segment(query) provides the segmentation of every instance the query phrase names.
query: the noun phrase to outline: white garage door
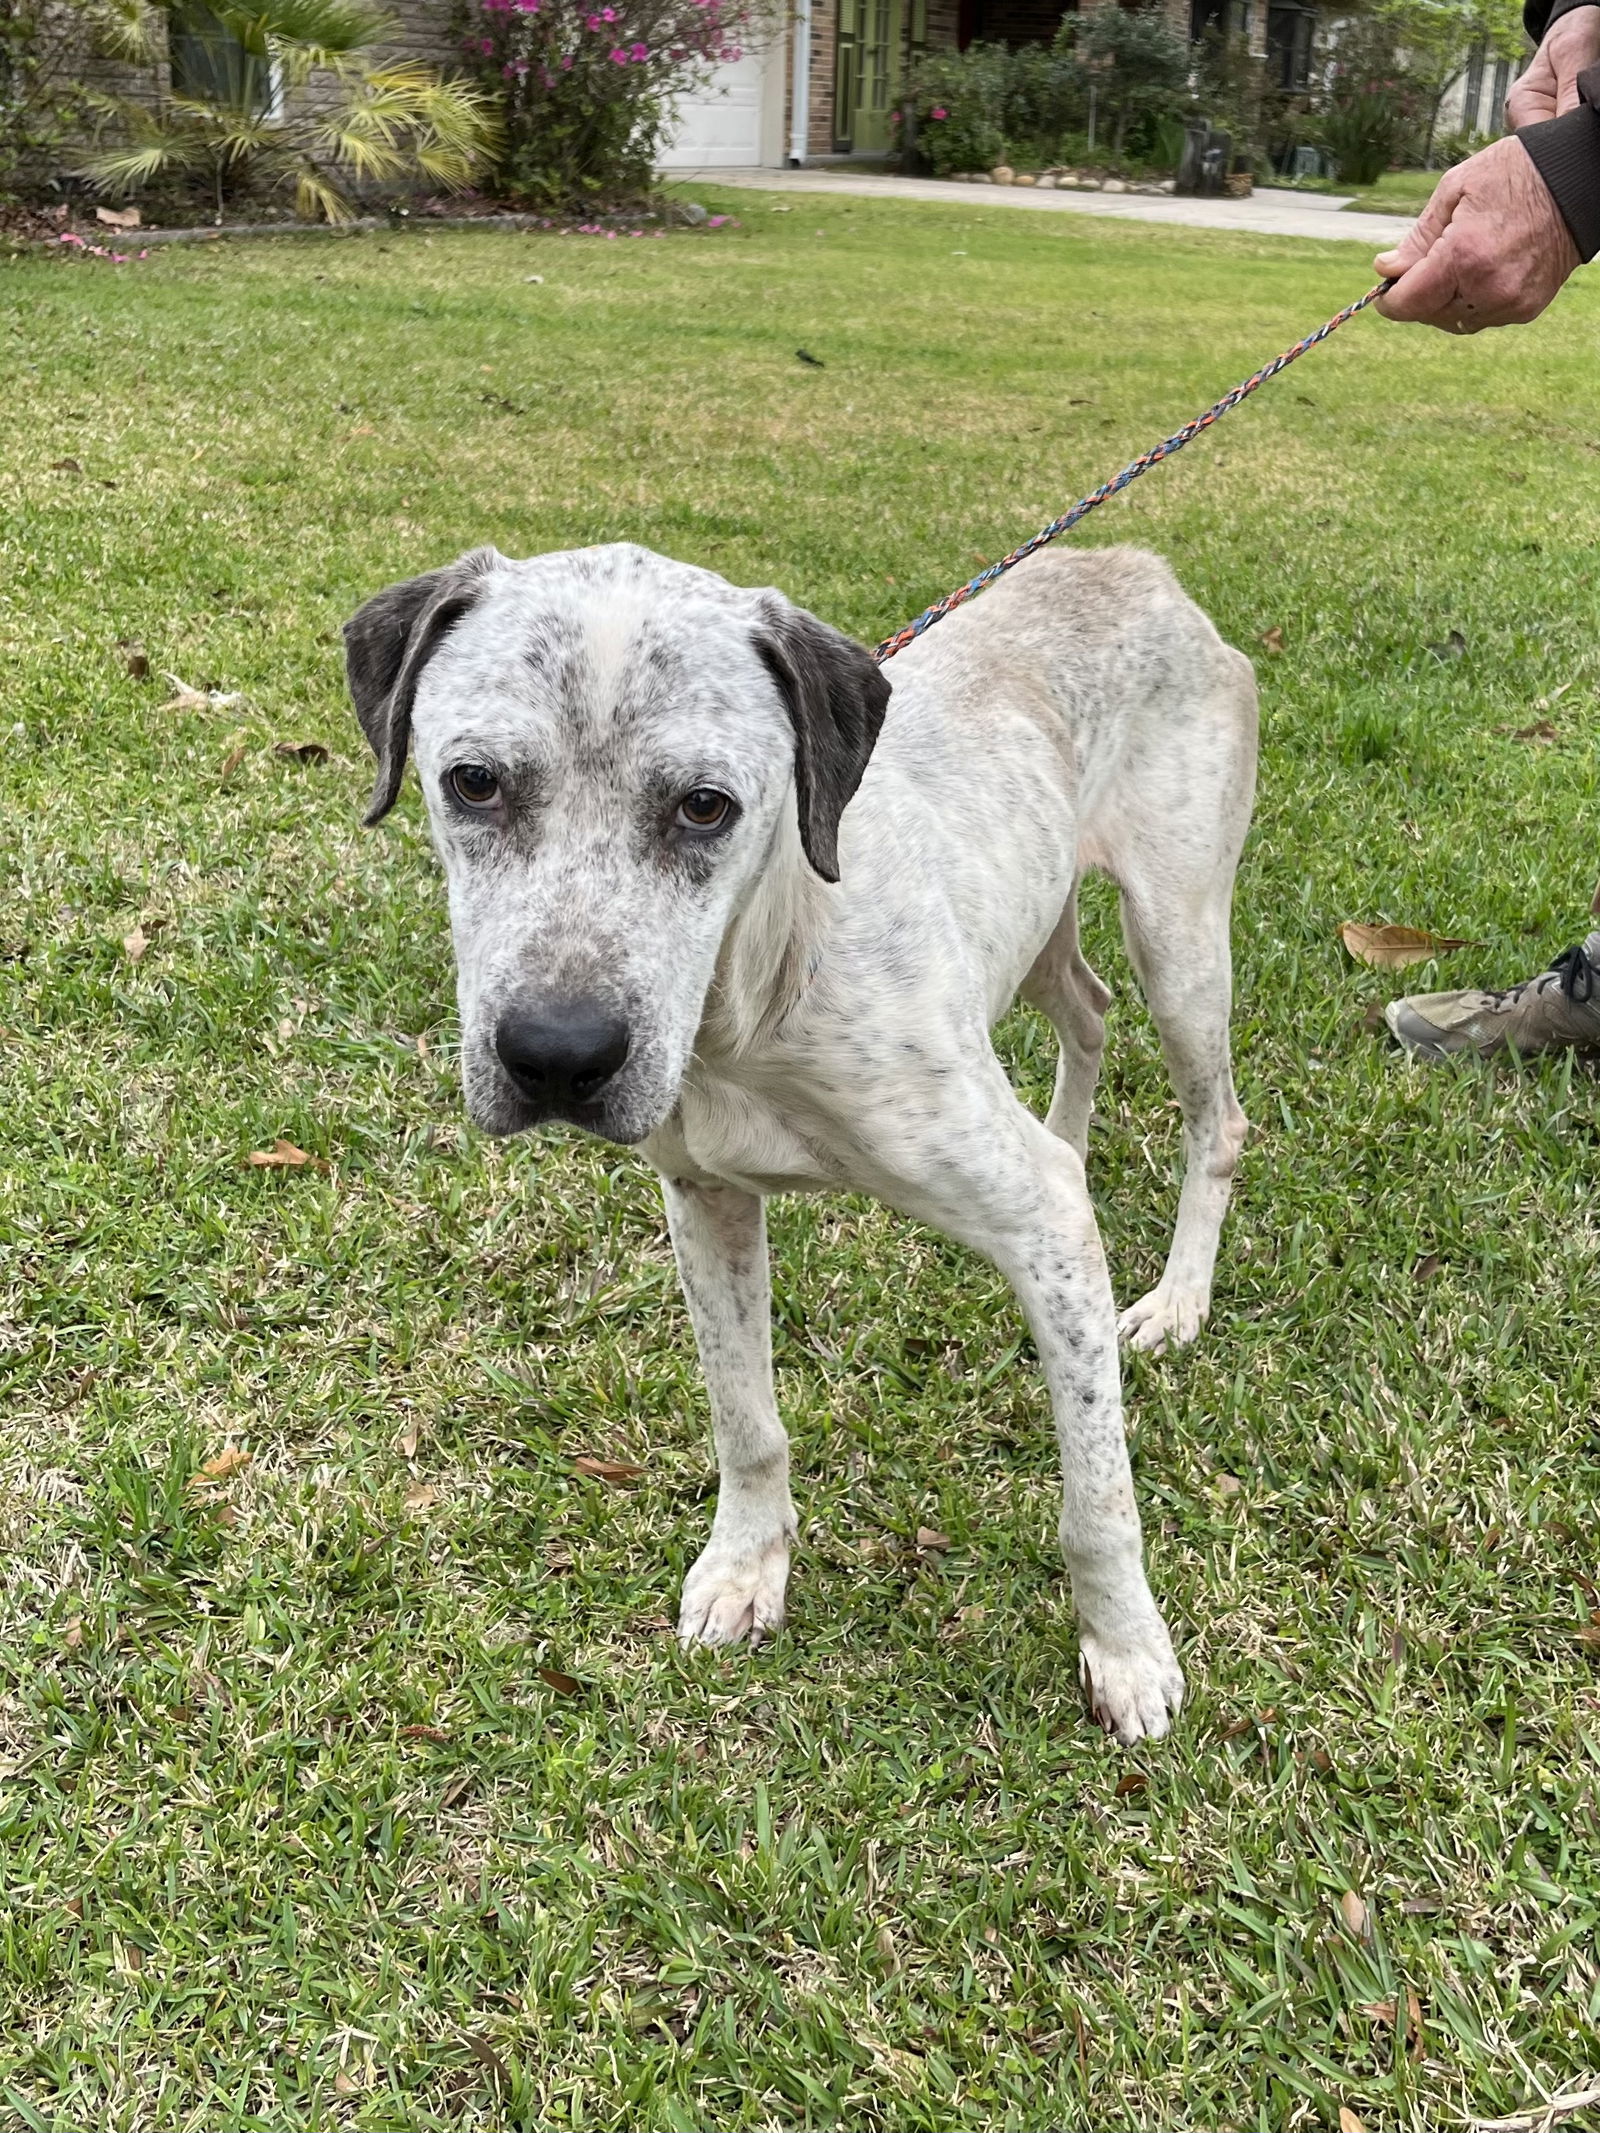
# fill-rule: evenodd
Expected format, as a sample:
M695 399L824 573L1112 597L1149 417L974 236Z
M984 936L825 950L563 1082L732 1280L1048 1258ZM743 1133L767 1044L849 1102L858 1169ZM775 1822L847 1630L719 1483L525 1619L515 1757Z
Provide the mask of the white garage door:
M747 52L737 61L719 67L707 88L680 103L675 127L668 136L658 159L664 170L759 165L763 160L762 122L765 54Z

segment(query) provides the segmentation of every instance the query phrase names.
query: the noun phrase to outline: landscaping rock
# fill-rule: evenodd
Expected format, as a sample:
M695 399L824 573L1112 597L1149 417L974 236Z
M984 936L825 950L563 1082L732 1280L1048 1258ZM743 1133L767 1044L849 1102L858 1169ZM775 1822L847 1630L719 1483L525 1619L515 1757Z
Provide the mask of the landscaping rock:
M704 224L709 218L709 212L700 202L687 201L678 204L676 211L683 222L696 226Z
M1014 185L1021 187L1035 187L1040 181L1035 174L1027 173L1017 173L1013 180Z
M1161 182L1155 189L1160 193L1166 195L1176 194L1176 180L1170 178Z
M1099 189L1106 193L1125 193L1130 189L1123 181L1112 178L1108 178L1101 182Z
M993 168L989 174L991 182L1000 185L1012 185L1015 181L1015 173L1009 166L1001 165Z
M1056 188L1071 190L1081 189L1081 181L1075 173L1069 172L1058 173L1055 180Z
M1057 185L1057 177L1049 172L1040 174L1036 182L1040 189L1055 189Z

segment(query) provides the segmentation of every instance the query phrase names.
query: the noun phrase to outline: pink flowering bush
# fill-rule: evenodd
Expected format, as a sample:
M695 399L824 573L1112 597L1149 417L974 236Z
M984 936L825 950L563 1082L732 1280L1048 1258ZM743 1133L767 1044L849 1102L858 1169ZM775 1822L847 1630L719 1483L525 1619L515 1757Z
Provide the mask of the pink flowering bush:
M459 8L466 61L501 107L503 147L497 171L501 188L512 198L565 207L596 198L619 201L649 192L656 156L677 99L705 83L719 64L737 60L747 44L771 32L771 0L546 0L462 0Z

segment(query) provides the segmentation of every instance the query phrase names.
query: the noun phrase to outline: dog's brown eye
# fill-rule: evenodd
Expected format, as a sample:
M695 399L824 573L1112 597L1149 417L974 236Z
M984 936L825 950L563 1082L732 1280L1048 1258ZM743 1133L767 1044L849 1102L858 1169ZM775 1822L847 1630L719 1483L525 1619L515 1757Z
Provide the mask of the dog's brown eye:
M492 806L499 796L499 781L495 774L483 765L464 764L454 767L449 774L449 782L456 796L469 808L484 809Z
M679 825L700 830L714 828L724 821L732 804L728 796L710 788L695 788L682 798L678 811Z

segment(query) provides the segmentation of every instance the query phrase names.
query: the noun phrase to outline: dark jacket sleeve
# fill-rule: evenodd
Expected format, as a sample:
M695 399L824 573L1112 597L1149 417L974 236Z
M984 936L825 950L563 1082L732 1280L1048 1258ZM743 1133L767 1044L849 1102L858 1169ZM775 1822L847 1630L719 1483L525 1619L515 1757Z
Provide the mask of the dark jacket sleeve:
M1552 195L1582 259L1587 263L1600 253L1600 109L1600 68L1598 64L1578 76L1580 106L1562 117L1525 127L1517 135Z
M1551 24L1561 15L1580 5L1594 4L1594 0L1525 0L1523 19L1527 34L1536 44L1542 41Z

